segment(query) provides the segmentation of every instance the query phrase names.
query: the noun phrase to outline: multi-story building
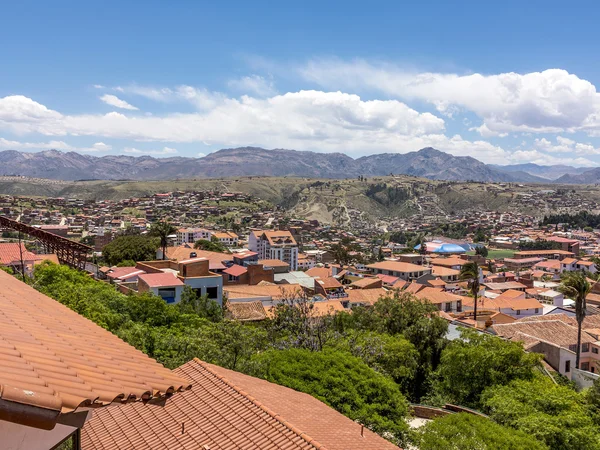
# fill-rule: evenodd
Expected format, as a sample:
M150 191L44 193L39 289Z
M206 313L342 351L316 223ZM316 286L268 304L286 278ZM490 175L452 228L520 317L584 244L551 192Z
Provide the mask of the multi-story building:
M211 240L212 232L209 230L201 228L182 228L177 230L177 245L181 245L187 243L192 244L199 240Z
M287 263L292 271L298 270L298 245L292 234L288 231L252 231L249 237L248 246L251 251L258 253L259 260L271 260L276 259Z
M232 232L216 232L218 233L213 233L213 235L219 242L228 247L231 247L239 245L238 244L239 239L238 235Z

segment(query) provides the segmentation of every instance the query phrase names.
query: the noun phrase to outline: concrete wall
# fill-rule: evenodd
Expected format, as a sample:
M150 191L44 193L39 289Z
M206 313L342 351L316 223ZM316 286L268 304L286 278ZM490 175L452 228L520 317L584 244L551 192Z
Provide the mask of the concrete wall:
M571 380L575 382L575 383L579 389L589 388L593 385L594 381L600 378L600 375L585 371L573 368L572 373Z

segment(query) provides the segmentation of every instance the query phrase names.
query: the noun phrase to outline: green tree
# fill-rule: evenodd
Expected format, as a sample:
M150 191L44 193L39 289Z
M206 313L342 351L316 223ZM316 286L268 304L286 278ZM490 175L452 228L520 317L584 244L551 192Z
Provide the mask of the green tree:
M485 246L477 246L475 250L475 254L481 256L485 258L487 258L487 257L489 253L488 248Z
M184 314L195 314L201 318L205 318L213 322L218 322L223 320L223 309L215 300L211 299L206 295L203 296L196 293L191 287L186 285L183 290L180 301L177 305L180 311Z
M548 449L545 445L527 434L495 423L489 419L465 413L451 414L434 420L419 428L413 440L415 446L421 450L541 450Z
M154 260L156 257L156 251L160 244L158 239L143 235L129 235L118 237L104 247L102 253L105 260L109 265L116 265L125 260L142 261Z
M594 424L586 404L584 394L578 393L566 386L557 386L550 379L539 376L532 380L517 380L505 385L499 385L486 389L482 396L482 403L492 419L501 424L512 427L538 439L546 444L551 449L579 450L596 449L600 448L599 430Z
M485 230L480 227L478 227L475 232L474 234L473 241L476 242L484 242L487 240L487 236L485 232Z
M468 281L470 290L474 300L474 320L477 321L477 311L478 295L480 287L479 272L479 267L477 263L472 261L463 265L460 270L459 279L464 281Z
M224 253L228 253L228 249L216 238L213 236L210 240L206 240L202 239L195 242L194 247L196 249L207 251L210 251Z
M159 238L160 246L162 250L163 260L167 259L166 254L166 250L168 243L168 237L178 230L168 221L164 220L152 224L150 231L150 235Z
M328 349L321 352L314 352L302 349L289 349L284 351L270 351L257 355L253 358L254 366L252 371L254 375L314 396L348 417L359 422L374 431L388 435L398 442L402 440L407 429L404 419L408 412L408 405L395 382L370 368L361 360L347 353Z
M517 342L507 341L495 336L480 333L470 329L462 329L461 338L454 340L443 350L440 363L436 372L435 391L452 402L457 404L476 408L480 407L479 397L485 388L497 385L504 385L515 379L532 379L534 375L534 368L538 366L540 361L540 355L525 352L521 344Z
M586 298L591 289L591 285L583 272L565 272L558 290L575 301L575 307L576 319L578 326L577 346L576 355L576 367L579 368L580 361L582 325L586 315Z

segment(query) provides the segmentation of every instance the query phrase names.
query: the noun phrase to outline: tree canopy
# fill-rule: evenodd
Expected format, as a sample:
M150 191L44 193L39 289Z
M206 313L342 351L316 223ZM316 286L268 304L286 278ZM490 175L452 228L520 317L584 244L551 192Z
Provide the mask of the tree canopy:
M548 449L545 445L525 433L502 426L488 419L471 414L459 413L436 419L419 428L414 439L415 443L420 450L541 450Z
M393 381L370 368L360 359L344 352L328 349L318 352L302 349L289 349L282 351L270 351L256 355L253 359L254 365L251 374L314 396L350 418L357 421L376 432L391 434L397 441L401 441L408 427L403 420L407 413L408 404L398 387Z
M126 235L119 236L103 248L102 253L103 257L109 266L116 265L123 261L130 260L135 262L152 260L156 259L156 250L160 247L160 242L159 238L155 238L145 235Z
M211 240L207 240L203 239L199 240L194 243L194 248L200 250L218 252L223 253L227 253L228 251L227 247L223 244L216 238L213 236Z

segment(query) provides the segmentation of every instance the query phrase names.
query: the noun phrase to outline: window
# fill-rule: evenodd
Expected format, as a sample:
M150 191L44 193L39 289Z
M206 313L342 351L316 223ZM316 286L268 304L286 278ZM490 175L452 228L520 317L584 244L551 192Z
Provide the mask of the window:
M457 302L457 312L462 312L462 303L459 299Z
M538 314L539 312L539 308L535 308L535 314Z
M448 303L445 303L445 312L451 312L452 310L452 305L449 301Z
M218 300L218 287L209 287L206 289L206 293L210 299Z
M583 343L582 346L582 352L589 352L589 347L590 347L589 343Z
M592 347L592 353L597 354L599 353L597 352L599 352L597 347Z
M586 363L581 363L580 366L581 370L588 371L589 371L590 367L589 362L584 362Z
M516 315L520 315L521 314L521 310L517 310L516 313Z
M168 303L173 303L175 302L176 292L175 288L164 288L162 289L158 289L158 295L164 300Z
M576 352L577 350L577 346L576 344L573 344L569 345L569 350L573 352Z
M571 366L571 362L572 361L569 360L565 361L565 373L569 373L570 371Z

